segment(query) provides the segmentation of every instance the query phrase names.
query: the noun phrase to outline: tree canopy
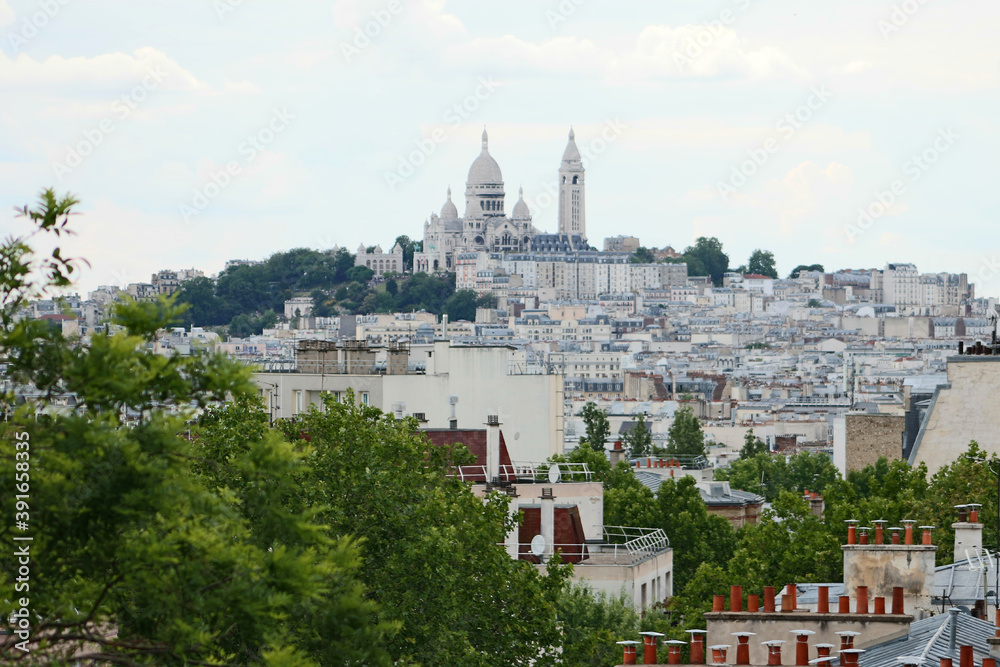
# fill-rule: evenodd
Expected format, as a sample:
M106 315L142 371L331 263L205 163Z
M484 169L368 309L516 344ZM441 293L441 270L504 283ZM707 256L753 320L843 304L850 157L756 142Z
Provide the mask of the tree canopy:
M775 263L773 252L757 249L751 253L747 266L747 273L767 276L776 279L778 275Z
M694 276L710 276L715 286L721 286L723 274L729 269L729 257L723 251L722 243L715 237L699 237L693 246L687 247L682 254L688 267L688 274Z
M610 423L605 412L592 402L588 402L581 410L580 414L585 424L585 436L580 439L580 447L585 446L603 453L611 430Z
M668 430L668 442L665 453L670 456L696 457L705 455L704 436L700 420L694 413L692 408L686 406L679 409L675 413L673 422Z

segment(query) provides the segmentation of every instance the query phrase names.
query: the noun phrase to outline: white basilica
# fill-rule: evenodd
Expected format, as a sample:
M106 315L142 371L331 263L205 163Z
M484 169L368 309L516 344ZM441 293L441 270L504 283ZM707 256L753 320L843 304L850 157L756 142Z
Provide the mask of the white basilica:
M530 211L523 198L523 187L509 217L506 212L504 184L500 167L488 151L488 137L484 128L481 152L470 168L466 184L464 216L460 218L449 187L447 200L439 215L434 214L424 223L423 251L414 255L414 272L446 270L454 270L456 256L463 252L528 252L532 250L537 237L545 236L548 243L552 242L553 235L543 235L533 225ZM559 171L559 236L565 235L568 244L586 245L585 194L585 171L572 129Z

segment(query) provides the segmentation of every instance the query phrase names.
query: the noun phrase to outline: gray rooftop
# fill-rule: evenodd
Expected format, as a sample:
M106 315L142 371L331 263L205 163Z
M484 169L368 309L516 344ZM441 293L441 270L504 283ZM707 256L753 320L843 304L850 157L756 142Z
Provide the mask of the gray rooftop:
M974 618L968 613L961 612L954 615L956 626L956 648L953 654L949 648L949 642L951 613L940 614L912 623L908 636L868 648L862 659L865 667L900 667L897 658L901 656L920 656L924 657L921 667L932 667L940 664L940 658L950 657L958 664L958 645L973 645L976 663L989 656L988 638L994 636L996 628L992 623Z

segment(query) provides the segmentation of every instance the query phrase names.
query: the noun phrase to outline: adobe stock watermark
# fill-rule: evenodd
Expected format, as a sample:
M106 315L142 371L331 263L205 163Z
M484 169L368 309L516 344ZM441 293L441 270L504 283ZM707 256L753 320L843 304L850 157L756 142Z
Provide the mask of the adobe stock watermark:
M778 135L766 138L759 147L747 150L748 159L733 167L728 181L718 181L717 188L724 203L731 196L748 183L750 178L766 165L770 158L782 148L782 141L788 141L812 119L815 113L822 109L831 98L833 94L822 84L813 88L805 103L783 116L775 123L774 128Z
M727 8L721 11L718 18L707 23L693 36L689 35L686 43L681 50L675 50L673 56L674 61L680 71L689 66L715 44L718 39L726 32L726 28L732 25L738 17L737 13ZM731 0L741 12L749 8L752 0Z
M140 83L114 101L110 106L114 116L105 117L94 127L83 130L83 138L74 145L67 147L65 156L62 161L53 162L52 167L55 175L60 182L82 164L84 160L103 144L107 137L117 129L119 123L125 120L149 97L150 93L156 90L168 75L158 66L147 68L146 74Z
M211 203L221 195L243 171L244 167L253 163L262 152L282 133L289 127L294 117L286 108L273 110L272 116L259 130L245 138L237 147L237 153L244 158L241 162L237 160L231 160L221 169L211 174L209 182L194 190L190 202L181 204L178 211L184 222L188 223L207 209Z
M354 27L354 34L350 41L341 41L340 48L345 60L349 63L371 45L404 9L403 0L389 0L384 8L371 12L371 19L360 25Z
M551 30L556 30L559 25L566 23L579 8L588 2L588 0L561 0L556 8L547 10L545 15Z
M18 52L24 46L38 35L61 10L65 6L69 4L70 0L39 0L38 9L29 16L23 16L18 26L7 32L7 41L14 52Z
M878 21L878 28L884 39L888 39L893 34L897 32L909 22L910 18L916 14L929 0L904 0L893 5L892 11L888 17Z
M432 130L428 136L414 141L415 149L404 155L399 156L395 171L384 171L383 177L392 192L414 174L437 150L439 146L448 140L449 134L446 128L438 127ZM491 76L480 77L478 85L472 93L450 107L443 115L442 120L452 129L458 128L472 117L489 98L496 92L498 85Z
M903 164L901 170L906 177L893 180L886 189L873 192L873 200L866 206L858 208L858 216L855 222L845 225L844 232L849 242L853 243L874 225L876 221L883 217L894 204L908 192L907 184L916 182L939 161L942 156L950 150L961 136L950 126L938 131L937 135L928 147L919 153L914 155Z
M606 121L599 135L582 145L577 144L580 151L582 163L585 169L590 167L596 160L605 154L610 146L618 141L629 126L618 118ZM544 184L540 193L534 197L525 200L533 217L557 203L559 199L559 183L556 178Z
M244 5L244 0L213 0L213 7L217 15L220 20L225 20L226 16Z

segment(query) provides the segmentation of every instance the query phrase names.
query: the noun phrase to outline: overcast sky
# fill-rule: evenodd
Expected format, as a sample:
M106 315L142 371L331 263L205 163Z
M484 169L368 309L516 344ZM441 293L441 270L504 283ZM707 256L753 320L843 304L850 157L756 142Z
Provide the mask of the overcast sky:
M0 0L0 227L5 235L25 229L11 211L51 186L83 200L70 250L92 262L79 287L149 280L155 269L196 267L215 274L229 258L263 258L278 250L380 243L387 250L398 233L421 239L424 219L441 208L450 185L461 212L466 177L485 125L506 184L508 211L523 186L538 228L555 232L556 209L544 194L555 178L570 125L587 160L587 232L593 245L612 234L636 234L645 245L684 248L700 235L720 237L735 267L757 247L774 251L782 275L801 263L837 268L882 268L886 262L913 261L921 271L968 272L982 294L1000 295L1000 239L997 177L1000 4L994 0L930 1L638 0L374 0L266 2L262 0Z

